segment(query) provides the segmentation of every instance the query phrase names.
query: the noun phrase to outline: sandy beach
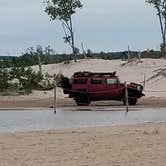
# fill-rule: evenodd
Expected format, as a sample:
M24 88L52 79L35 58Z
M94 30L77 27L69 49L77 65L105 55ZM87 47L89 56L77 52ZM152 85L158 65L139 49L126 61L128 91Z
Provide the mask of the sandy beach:
M105 127L92 128L72 129L62 130L44 131L24 133L20 133L0 134L0 166L69 166L141 166L165 166L166 160L165 152L166 150L166 123L155 124L149 123L150 124L127 126Z
M0 42L0 166L166 166L166 0L131 0L123 1L109 0L105 1L95 0L30 0L0 0L0 18L1 25Z
M166 157L165 153L166 149L166 123L146 123L148 124L125 126L103 127L90 128L43 131L20 133L14 133L0 134L0 166L141 166L166 166ZM146 83L144 92L146 96L140 99L135 107L162 107L166 107L166 77L165 60L159 59L144 59L142 63L133 62L123 66L123 62L119 60L108 61L104 60L81 60L75 64L73 63L65 65L63 64L55 64L43 66L43 71L52 74L60 72L67 76L71 76L74 71L96 71L101 72L116 71L122 81L142 83L146 74ZM4 107L53 107L53 91L33 91L33 93L29 95L15 96L0 96L0 106L3 110ZM57 106L61 107L76 106L73 100L64 95L62 89L57 88ZM107 101L101 101L99 102L94 102L88 107L99 106L107 106L116 107L123 106L123 102ZM37 72L37 65L32 68Z
M53 106L53 98L46 98L40 99L42 98L37 99L23 98L24 99L16 98L8 98L6 99L5 97L1 98L0 96L0 106L1 108L18 107L44 107L49 108ZM154 97L150 97L148 98L143 98L138 101L137 105L131 107L166 107L166 98ZM118 101L102 101L98 102L94 102L92 103L87 107L100 106L104 106L119 107L124 106L122 102ZM61 99L57 99L57 106L60 107L78 107L73 100L68 98L63 98L65 99L59 98Z
M143 85L144 80L146 80L144 89L143 93L145 93L145 97L144 97L139 100L137 105L142 107L147 106L166 107L166 79L165 74L166 76L165 59L142 59L142 61L140 64L137 60L126 64L126 61L117 60L113 60L91 59L84 59L77 62L78 63L71 62L70 64L66 64L62 63L56 64L43 65L42 69L44 73L54 74L59 72L68 77L71 77L74 72L79 71L111 72L116 71L119 77L121 82L127 81L128 83L133 82L139 83ZM0 96L0 107L51 107L53 104L53 91L33 91L33 93L29 95L13 96ZM63 90L61 88L57 88L57 106L74 106L76 105L73 100L68 98L68 96L63 94ZM102 101L100 102L92 102L91 106L92 105L103 105L115 106L113 105L121 106L123 102ZM34 71L38 71L38 66L32 66Z

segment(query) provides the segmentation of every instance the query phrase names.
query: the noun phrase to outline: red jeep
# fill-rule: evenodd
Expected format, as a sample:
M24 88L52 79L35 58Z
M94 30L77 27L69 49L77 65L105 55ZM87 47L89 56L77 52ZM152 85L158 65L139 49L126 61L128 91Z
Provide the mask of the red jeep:
M61 85L64 91L64 94L69 94L69 97L74 99L78 106L79 105L88 105L93 101L108 100L112 100L123 101L124 104L126 104L125 95L125 85L124 83L120 83L118 76L116 76L116 72L110 73L102 73L82 72L75 72L71 79L64 77L62 80ZM139 84L133 83L131 83L127 85L128 93L128 97L129 95L128 101L130 105L134 105L137 103L137 99L145 95L141 92L143 91L143 86Z

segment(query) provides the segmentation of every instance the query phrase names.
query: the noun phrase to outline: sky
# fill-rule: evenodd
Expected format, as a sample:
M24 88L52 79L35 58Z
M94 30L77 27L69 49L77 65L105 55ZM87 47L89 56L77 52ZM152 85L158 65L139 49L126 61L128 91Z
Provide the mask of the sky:
M90 49L94 52L98 52L102 51L107 52L122 51L127 50L128 44L131 50L143 50L148 48L156 50L159 50L161 41L160 28L158 19L154 8L145 2L145 0L119 0L121 1L113 0L82 0L83 8L77 10L77 13L73 17L74 30L76 45L81 51L81 42L83 42L85 50ZM4 56L12 55L19 56L28 48L32 46L42 45L43 47L51 45L57 53L70 53L71 51L70 47L66 44L64 44L63 38L64 34L60 22L57 20L51 22L49 16L44 12L45 6L42 0L0 0L0 55L6 55Z

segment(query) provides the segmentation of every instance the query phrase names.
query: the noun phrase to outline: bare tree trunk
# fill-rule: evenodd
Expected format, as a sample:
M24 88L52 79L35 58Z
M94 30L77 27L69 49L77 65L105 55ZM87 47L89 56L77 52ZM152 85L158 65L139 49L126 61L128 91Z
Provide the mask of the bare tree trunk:
M162 49L162 50L164 54L165 57L166 55L165 56L166 53L166 46L165 48L166 42L165 34L166 32L166 17L165 19L165 23L163 28L162 17L161 12L159 8L157 8L158 12L159 19L161 31L163 43L161 44L163 44Z
M130 49L128 44L128 62L130 62Z
M86 53L84 49L83 41L82 43L81 41L81 45L84 58L85 60L87 58Z
M140 64L141 62L141 51L138 52L138 58Z
M166 31L166 17L165 15L164 22L164 29L163 38L163 42L164 48L163 49L165 59L166 57L166 35L165 37Z
M69 22L70 20L70 27L71 39L72 49L73 51L74 61L77 62L77 57L76 56L75 49L74 36L73 27L72 23L72 19L71 16Z
M41 59L39 53L37 53L38 59L39 71L39 72L42 76L42 68Z
M164 41L164 30L162 22L162 18L160 10L158 8L158 13L160 25L162 35L163 43Z

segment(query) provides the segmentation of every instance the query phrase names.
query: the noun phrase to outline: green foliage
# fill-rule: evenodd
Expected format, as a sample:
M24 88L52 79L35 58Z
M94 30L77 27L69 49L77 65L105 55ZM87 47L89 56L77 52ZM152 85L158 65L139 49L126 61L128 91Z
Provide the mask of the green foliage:
M161 11L164 15L164 13L166 10L165 6L166 8L166 0L146 0L147 3L151 4L156 8L160 8Z
M87 49L87 56L90 57L92 56L93 52L89 49Z
M46 1L47 5L45 11L49 16L50 16L51 20L59 19L60 20L66 21L66 22L70 20L72 14L73 15L75 13L77 8L81 8L82 6L81 2L78 0L48 0Z
M164 54L165 54L166 50L166 0L146 0L146 2L152 5L157 11L157 13L159 20L161 31L162 38L161 49Z
M21 67L14 67L9 70L0 68L0 91L2 91L10 89L11 87L13 88L17 88L27 90L37 89L41 87L39 87L39 83L43 78L43 77L40 73L36 73L36 72L31 69L33 68L27 67L29 68ZM12 81L14 79L18 79L19 83L17 83L18 87L16 86L14 85L16 84L8 81Z
M19 80L21 88L24 89L35 89L39 88L39 87L38 83L42 80L43 76L39 73L34 72L31 67L28 67L27 69L23 67L17 68L18 67L13 67L15 68L12 68L9 74L10 75L10 79L18 78L17 79Z
M46 0L47 7L46 5L45 11L50 17L51 20L56 20L56 19L61 21L62 23L62 27L64 31L65 36L63 38L65 43L69 44L69 45L72 49L74 57L75 62L76 62L76 58L77 54L76 51L77 51L75 46L74 37L73 26L72 19L72 15L76 13L76 9L81 8L82 6L82 4L80 0Z
M38 65L38 60L37 53L35 49L32 50L34 51L26 51L22 56L18 57L8 57L8 59L6 60L0 61L1 68L8 68L12 67L15 72L16 75L20 74L19 73L18 69L21 70L20 68L29 67L29 66ZM71 54L54 54L54 52L53 50L49 48L50 51L43 50L42 55L40 55L42 64L51 64L64 62L65 63L69 63L72 59L72 58ZM87 58L99 58L108 60L115 59L127 59L127 57L128 51L118 52L102 52L98 53L92 52L89 48L85 53ZM144 58L160 58L162 57L162 53L161 51L157 51L151 50L150 52L144 51L141 52L141 57ZM130 51L131 58L136 57L138 57L138 51ZM78 49L77 54L78 52L77 58L79 59L83 59L85 58L84 54L80 54Z
M0 68L0 90L8 88L9 84L8 83L9 78L8 71L5 69Z

